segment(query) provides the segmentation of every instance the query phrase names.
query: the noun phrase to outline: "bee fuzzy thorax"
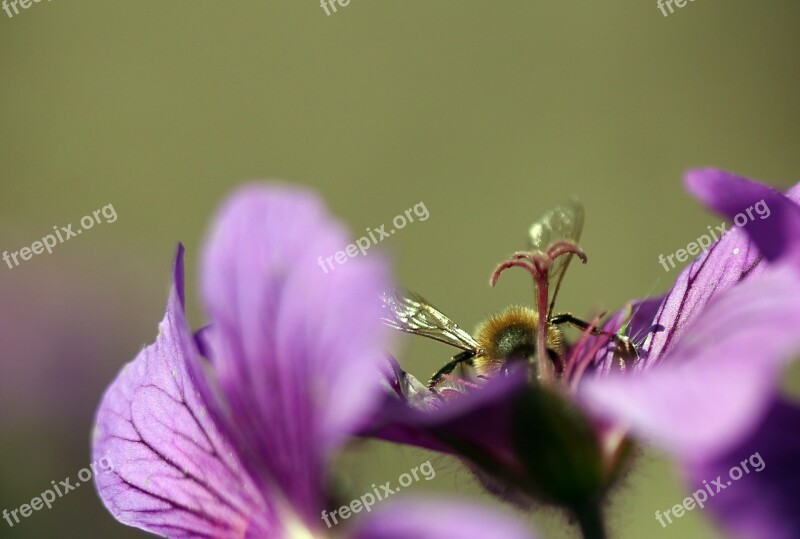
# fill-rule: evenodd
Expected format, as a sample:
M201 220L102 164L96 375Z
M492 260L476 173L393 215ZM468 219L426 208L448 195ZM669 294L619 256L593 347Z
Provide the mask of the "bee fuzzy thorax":
M522 306L512 306L490 317L479 325L475 333L476 339L480 346L482 353L472 361L479 375L490 376L499 373L510 359L528 360L536 355L536 344L539 316L534 309ZM554 361L564 357L564 341L562 331L553 325L548 323L546 345L549 354Z

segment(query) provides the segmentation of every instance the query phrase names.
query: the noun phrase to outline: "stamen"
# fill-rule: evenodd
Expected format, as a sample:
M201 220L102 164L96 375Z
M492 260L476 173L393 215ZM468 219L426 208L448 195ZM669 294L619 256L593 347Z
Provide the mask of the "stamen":
M562 240L554 243L549 246L547 250L546 255L551 261L555 261L556 258L565 254L574 254L580 258L583 263L586 263L588 259L584 251L576 244L574 242Z
M490 285L494 287L501 274L507 269L514 267L519 267L528 271L536 280L536 273L537 269L530 264L527 260L525 261L510 259L498 265L496 269L493 272L490 279Z

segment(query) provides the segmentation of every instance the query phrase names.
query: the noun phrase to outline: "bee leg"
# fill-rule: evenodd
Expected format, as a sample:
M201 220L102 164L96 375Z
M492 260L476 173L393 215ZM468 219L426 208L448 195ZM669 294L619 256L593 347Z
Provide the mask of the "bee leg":
M457 377L464 379L468 378L468 374L466 368L467 367L474 367L474 358L470 358L470 359L463 361L459 363L457 373Z
M582 330L586 330L590 328L591 324L576 317L568 312L554 315L549 320L549 322L555 325L568 324ZM617 342L624 336L613 334L594 327L591 332L592 335L607 335Z
M604 331L595 327L591 332L594 335L605 335L610 337L616 344L614 352L614 358L617 359L621 370L624 370L627 363L638 359L638 354L633 344L628 337L617 333L612 333ZM551 317L550 323L557 325L566 323L583 330L589 329L590 324L574 316L570 313L562 313Z
M472 360L475 355L475 351L464 351L454 356L447 364L446 364L433 375L428 383L428 388L433 388L441 382L445 376L450 374L454 369L465 362L470 365L472 364Z
M549 322L558 326L562 324L568 324L579 329L586 330L592 325L574 316L570 313L560 313L550 318ZM612 333L596 328L592 328L592 335L608 335L615 343L627 343L627 346L633 346L627 337L618 333Z

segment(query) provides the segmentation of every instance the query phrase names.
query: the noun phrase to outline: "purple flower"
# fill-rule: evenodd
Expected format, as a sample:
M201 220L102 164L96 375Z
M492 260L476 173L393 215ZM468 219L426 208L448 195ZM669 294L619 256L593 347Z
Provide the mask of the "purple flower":
M532 387L523 380L493 380L475 392L458 386L448 388L448 399L437 401L409 375L395 368L386 376L396 398L388 398L366 434L455 454L481 473L490 489L513 500L519 494L564 506L581 520L580 508L599 503L623 467L633 438L656 445L672 453L696 488L701 488L757 453L767 466L715 496L708 496L707 505L729 530L754 537L800 538L800 475L793 461L800 456L800 416L796 406L777 392L779 373L800 349L800 196L800 185L785 196L768 187L715 170L692 171L687 177L688 188L709 206L744 226L731 230L683 271L667 296L636 303L616 315L604 328L616 331L627 319L627 332L639 347L641 357L622 372L612 358L607 337L585 337L571 349L571 368L552 386ZM744 220L738 217L760 203L769 210ZM574 479L588 475L596 480L580 483Z
M210 325L193 335L184 313L183 252L179 249L166 313L155 343L144 348L109 387L98 410L93 449L95 458L105 457L115 464L113 473L96 475L96 486L105 505L119 521L157 534L177 538L306 538L330 536L320 516L328 502L327 469L334 454L353 432L361 428L381 399L378 371L388 342L379 321L378 294L389 286L388 271L377 257L351 261L326 275L318 269L317 256L341 249L347 243L345 232L311 193L288 187L254 185L238 192L222 209L204 252L201 289ZM420 537L486 537L499 530L504 538L530 537L523 527L477 507L430 502L423 507L406 502L386 503L357 522L349 535L358 539Z

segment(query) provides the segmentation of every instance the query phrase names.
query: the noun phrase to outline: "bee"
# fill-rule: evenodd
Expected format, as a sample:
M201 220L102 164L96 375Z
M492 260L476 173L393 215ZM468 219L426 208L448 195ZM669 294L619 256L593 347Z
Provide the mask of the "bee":
M480 323L474 336L462 329L423 297L413 291L398 289L381 295L384 314L381 321L394 329L440 341L461 350L433 375L428 383L428 388L434 388L444 380L458 367L466 365L474 369L478 377L487 378L503 373L521 361L533 366L536 380L548 381L563 375L567 367L567 346L561 326L568 324L595 335L606 335L617 343L614 356L619 358L621 368L636 355L636 350L626 336L603 332L568 312L554 314L555 301L564 276L572 258L576 256L586 263L587 257L578 244L583 229L584 211L581 205L574 201L552 208L530 226L528 234L528 250L516 252L498 266L493 273L490 282L493 287L501 273L512 267L520 267L530 272L534 281L534 306L511 306Z

